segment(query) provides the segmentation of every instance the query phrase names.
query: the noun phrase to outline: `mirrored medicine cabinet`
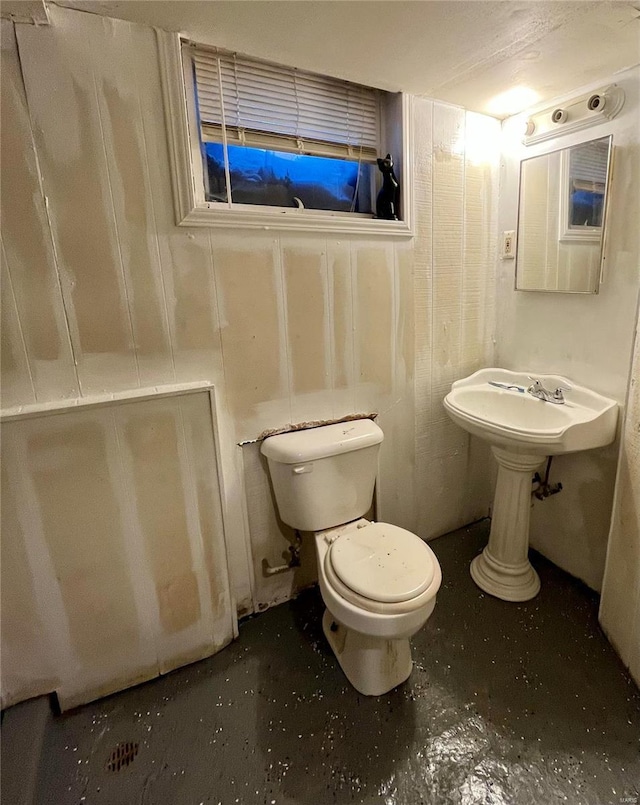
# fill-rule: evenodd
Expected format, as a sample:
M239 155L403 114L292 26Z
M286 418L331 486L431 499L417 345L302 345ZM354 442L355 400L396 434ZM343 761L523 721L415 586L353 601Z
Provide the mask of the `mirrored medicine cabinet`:
M612 158L612 135L521 161L516 262L516 290L598 294L602 268L606 217Z

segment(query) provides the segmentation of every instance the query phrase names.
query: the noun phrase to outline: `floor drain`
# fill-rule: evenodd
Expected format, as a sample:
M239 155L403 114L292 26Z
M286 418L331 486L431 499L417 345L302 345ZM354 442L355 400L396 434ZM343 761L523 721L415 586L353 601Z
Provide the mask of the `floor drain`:
M115 746L108 758L106 768L110 771L117 772L131 764L138 754L139 744L136 742L124 742Z

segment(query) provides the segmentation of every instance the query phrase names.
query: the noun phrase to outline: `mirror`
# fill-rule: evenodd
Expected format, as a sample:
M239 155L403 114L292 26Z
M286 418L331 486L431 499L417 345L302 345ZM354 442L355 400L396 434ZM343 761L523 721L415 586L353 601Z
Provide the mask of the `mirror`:
M525 160L521 162L516 263L516 290L576 293L598 293L601 273L609 178L611 170L612 135Z

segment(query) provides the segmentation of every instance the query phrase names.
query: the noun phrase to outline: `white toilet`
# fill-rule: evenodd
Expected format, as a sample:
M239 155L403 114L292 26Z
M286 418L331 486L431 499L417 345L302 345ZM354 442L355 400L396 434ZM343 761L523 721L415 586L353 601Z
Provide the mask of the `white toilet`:
M262 452L267 458L280 518L295 529L314 533L317 552L319 584L326 609L323 619L323 630L345 674L356 690L367 695L381 695L405 681L411 673L412 665L409 638L423 626L433 610L441 580L441 571L436 557L428 545L413 533L386 523L373 523L362 518L372 504L379 446L385 436L372 420L364 419L271 436L263 441Z

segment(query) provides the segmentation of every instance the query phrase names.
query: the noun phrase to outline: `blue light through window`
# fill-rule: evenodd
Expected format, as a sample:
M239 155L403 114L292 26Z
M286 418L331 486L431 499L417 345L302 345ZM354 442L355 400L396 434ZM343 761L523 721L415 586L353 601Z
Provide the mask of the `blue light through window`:
M283 207L296 207L295 196L301 200L305 208L321 210L368 213L372 213L371 192L371 165L353 160L330 158L269 150L243 146L229 145L228 150L232 202L236 203ZM222 144L207 142L205 146L206 162L209 184L207 194L207 201L227 201L225 185L224 153Z

